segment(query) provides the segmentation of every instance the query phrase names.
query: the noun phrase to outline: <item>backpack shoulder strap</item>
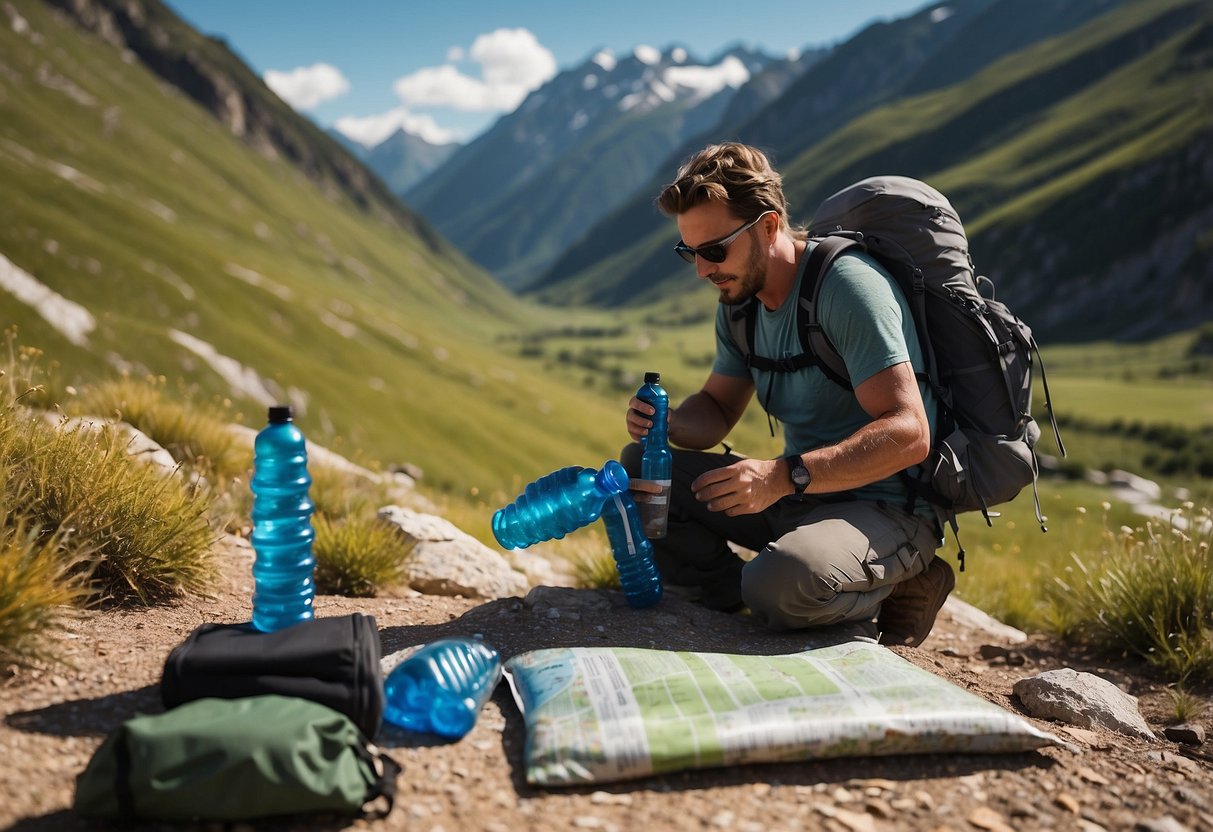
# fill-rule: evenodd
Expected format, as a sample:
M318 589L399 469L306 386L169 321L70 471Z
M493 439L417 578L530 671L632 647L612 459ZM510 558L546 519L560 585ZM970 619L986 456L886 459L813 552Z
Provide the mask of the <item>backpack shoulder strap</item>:
M818 312L821 288L826 274L838 257L853 249L866 250L861 233L852 234L833 234L815 239L816 243L806 260L805 274L800 283L800 292L798 312L798 331L804 352L813 357L813 361L829 379L847 389L851 389L850 378L843 359L822 328Z
M740 304L732 305L727 314L728 331L733 342L740 351L748 366L753 353L758 300L752 297Z
M828 378L846 389L852 389L843 359L821 328L817 313L820 290L825 275L839 256L853 248L866 250L860 233L851 234L838 234L814 239L812 250L800 260L797 327L802 353L791 358L775 359L755 354L754 347L758 300L752 298L732 308L728 314L729 334L741 352L749 368L770 372L791 372L810 366L818 366Z

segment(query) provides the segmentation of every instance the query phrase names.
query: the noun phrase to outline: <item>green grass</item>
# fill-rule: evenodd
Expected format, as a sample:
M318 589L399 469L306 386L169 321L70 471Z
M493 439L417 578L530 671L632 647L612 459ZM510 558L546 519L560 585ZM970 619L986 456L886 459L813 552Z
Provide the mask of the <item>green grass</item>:
M1210 509L1204 508L1191 517L1193 524L1185 529L1174 522L1185 514L1180 508L1166 521L1150 521L1140 525L1105 529L1102 548L1073 556L1077 568L1059 583L1077 618L1077 635L1109 651L1132 651L1178 682L1213 680L1213 552L1209 551L1213 536Z
M54 658L53 636L62 631L72 608L85 602L89 594L85 583L88 577L87 560L78 549L71 553L66 552L65 531L47 535L25 515L6 487L0 507L0 662L24 664L46 657L49 649Z
M352 516L331 520L323 515L317 515L313 521L315 532L314 552L316 560L315 580L318 592L358 597L374 597L384 589L399 585L405 577L407 557L412 548L392 525L374 516Z
M65 410L72 415L97 416L124 421L142 432L166 450L189 471L225 481L244 474L251 468L252 458L251 449L242 444L228 427L231 420L231 402L194 402L189 391L178 391L175 399L165 391L165 378L148 377L143 379L124 377L105 381L87 388L83 394L68 401Z

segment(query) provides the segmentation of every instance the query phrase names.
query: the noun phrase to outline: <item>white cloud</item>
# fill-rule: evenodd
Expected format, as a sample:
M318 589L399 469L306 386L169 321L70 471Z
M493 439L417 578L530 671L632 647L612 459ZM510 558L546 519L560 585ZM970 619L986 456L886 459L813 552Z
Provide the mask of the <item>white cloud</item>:
M460 46L455 46L449 47L446 57L447 63L455 63L463 61L465 57L465 50Z
M530 31L519 28L498 30L476 37L468 53L468 58L481 65L481 79L466 75L449 63L438 67L427 67L397 80L393 89L405 107L444 106L467 112L511 111L532 91L555 75L556 63L553 54L540 44Z
M337 120L334 125L337 130L349 138L367 147L374 147L400 129L416 135L433 144L444 144L460 140L460 135L455 131L439 127L430 115L413 113L404 107L399 107L385 113L364 117L346 116Z
M265 83L280 97L297 110L307 110L324 101L335 98L349 91L350 87L349 82L337 68L325 63L318 63L308 67L299 67L289 71L267 70L264 76Z

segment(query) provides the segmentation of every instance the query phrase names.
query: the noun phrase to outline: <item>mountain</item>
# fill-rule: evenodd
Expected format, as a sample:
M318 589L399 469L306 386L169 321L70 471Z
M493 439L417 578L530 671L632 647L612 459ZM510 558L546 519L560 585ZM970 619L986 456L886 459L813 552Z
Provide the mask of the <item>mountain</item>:
M376 173L395 194L402 195L444 163L460 147L460 143L433 144L419 136L400 129L372 148L363 150L360 157L369 168Z
M817 57L817 52L782 61L736 46L709 62L698 62L678 46L663 51L640 49L619 61L603 51L576 68L564 71L527 97L520 107L455 154L437 171L404 197L465 252L508 286L524 286L539 276L564 246L617 206L655 173L657 164L684 141L718 122L742 87L751 86L745 99L752 102L767 100Z
M579 459L608 459L619 447L619 410L579 385L555 383L561 373L520 358L508 339L544 327L544 311L518 301L395 199L356 159L279 101L235 56L195 33L156 0L78 0L67 14L59 3L11 0L0 5L0 310L5 328L17 325L19 342L43 350L54 397L69 396L71 386L124 373L164 378L176 394L231 404L231 417L259 427L269 403L292 403L305 433L350 455L417 463L437 488L477 489L491 499L513 497L520 472L540 474ZM194 92L227 90L218 98L189 94L166 80L165 69Z
M119 50L127 50L152 72L214 114L235 135L268 159L283 157L329 194L347 196L363 209L422 234L431 234L427 225L419 222L369 170L343 151L323 130L296 114L292 108L274 94L222 40L201 35L160 2L140 0L47 0L82 26Z
M743 139L776 147L794 220L807 221L821 199L849 182L869 175L895 173L925 178L949 196L967 224L974 260L1037 331L1050 339L1137 338L1179 330L1209 318L1213 269L1201 246L1213 227L1213 170L1207 163L1213 143L1213 110L1199 93L1213 82L1213 4L1195 1L1042 4L1026 17L1021 4L1002 0L979 8L940 45L974 73L951 79L942 69L945 55L924 56L899 84L870 96L879 102L823 135L798 147L793 137L777 131L775 114L803 105L803 100L789 101L829 73L840 78L834 60L856 43L842 46L736 133ZM696 305L711 302L669 250L677 236L671 224L638 198L594 228L550 269L538 294L547 300L615 305L673 297ZM993 43L994 60L986 61L983 43ZM855 37L858 42L882 32L869 30ZM1058 15L1054 21L1042 15L1042 6Z

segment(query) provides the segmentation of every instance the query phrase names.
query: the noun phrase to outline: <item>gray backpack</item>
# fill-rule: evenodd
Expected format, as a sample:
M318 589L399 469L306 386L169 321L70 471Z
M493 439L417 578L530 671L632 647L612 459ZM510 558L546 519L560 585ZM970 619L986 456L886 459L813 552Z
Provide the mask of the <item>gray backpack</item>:
M774 359L753 354L756 299L738 305L730 314L730 332L750 368L773 372L794 372L814 365L837 384L852 389L845 364L818 322L818 304L821 281L837 257L851 250L866 250L890 272L909 301L927 367L919 382L930 384L939 404L936 442L926 462L903 473L912 497L924 497L957 531L956 513L980 510L990 525L991 507L1012 500L1026 485L1033 485L1037 519L1046 531L1036 487L1039 468L1034 449L1041 430L1031 415L1033 351L1040 366L1047 409L1060 453L1065 456L1037 344L1029 327L993 296L993 284L984 276L975 278L965 233L957 213L945 197L926 183L905 177L885 176L866 179L839 191L822 202L809 229L812 250L802 261L797 326L804 353L790 358ZM990 299L979 293L978 286L990 287ZM958 557L964 571L964 550L961 546Z

